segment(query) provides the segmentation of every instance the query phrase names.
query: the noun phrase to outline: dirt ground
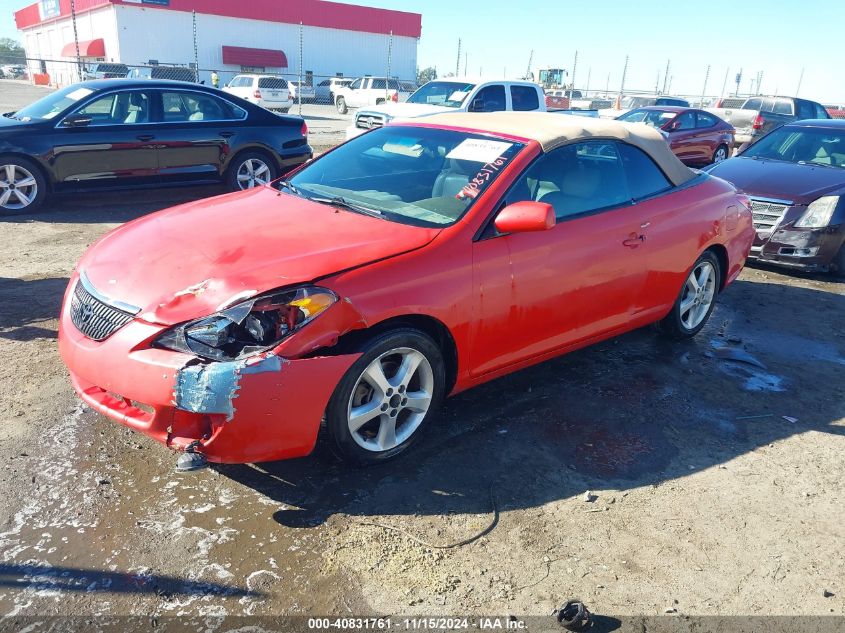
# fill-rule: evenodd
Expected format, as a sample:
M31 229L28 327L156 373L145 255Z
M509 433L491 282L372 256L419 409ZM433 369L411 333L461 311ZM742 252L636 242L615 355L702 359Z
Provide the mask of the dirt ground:
M365 470L350 469L324 456L250 466L222 466L177 476L173 453L79 405L56 351L56 316L70 271L86 247L110 228L149 212L220 191L214 188L56 197L39 213L0 220L0 465L0 612L7 614L213 615L232 614L547 614L570 596L580 596L596 614L845 615L845 380L845 284L827 278L785 274L772 269L748 268L722 298L707 328L690 343L670 343L643 329L496 381L448 400L443 418L409 454L390 464ZM470 545L434 548L482 534Z

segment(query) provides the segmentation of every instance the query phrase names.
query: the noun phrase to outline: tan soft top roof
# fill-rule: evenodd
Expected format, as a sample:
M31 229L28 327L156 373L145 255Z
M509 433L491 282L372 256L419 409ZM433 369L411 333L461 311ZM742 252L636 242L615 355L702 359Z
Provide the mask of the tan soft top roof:
M503 111L488 113L466 113L460 112L431 115L421 119L407 119L403 121L467 128L495 134L504 134L536 140L545 152L566 144L592 138L610 138L633 144L649 154L675 185L680 185L695 177L695 173L683 164L671 151L666 141L658 131L646 125L565 114Z

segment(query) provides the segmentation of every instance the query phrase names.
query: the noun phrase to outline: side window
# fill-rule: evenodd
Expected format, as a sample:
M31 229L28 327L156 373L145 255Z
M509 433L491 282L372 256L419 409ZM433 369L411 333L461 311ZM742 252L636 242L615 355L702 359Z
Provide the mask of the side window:
M614 141L589 141L564 146L544 155L534 162L518 180L505 199L508 204L523 200L532 200L552 204L557 219L561 220L592 211L627 204L631 199L621 158Z
M163 118L165 122L175 122L192 121L196 122L230 120L244 118L239 112L232 112L226 103L214 97L200 93L188 92L162 92Z
M631 197L636 200L651 196L671 188L672 184L649 156L639 148L620 142L619 147Z
M761 111L768 112L774 112L775 100L770 98L762 99Z
M695 114L692 112L685 112L675 119L673 130L687 130L692 129L696 127Z
M717 124L717 120L715 116L705 112L696 112L697 120L697 128L707 128L715 126Z
M150 121L150 115L151 111L149 93L137 91L123 91L109 94L96 99L75 112L74 114L90 116L92 120L89 126L115 125L124 124L145 123Z
M815 118L814 114L814 110L813 103L811 102L796 100L795 104L797 112L797 119L808 119Z
M815 110L815 118L822 119L827 119L831 118L830 115L824 107L814 102L813 106Z
M779 114L788 115L792 115L793 111L792 102L786 99L777 99L775 102L773 112Z
M506 109L506 95L504 85L492 85L481 89L472 102L480 104L480 108L473 111L491 112L498 111L502 111Z
M374 89L381 90L385 90L386 88L386 81L383 79L373 79L372 82L371 88Z
M362 84L362 79L358 78L360 79L356 79L350 86L350 89L357 89L361 88Z
M529 86L511 85L510 88L513 110L518 111L530 111L540 109L539 100L537 92L535 88Z
M741 109L748 110L760 110L762 105L762 99L758 98L752 98L747 100Z

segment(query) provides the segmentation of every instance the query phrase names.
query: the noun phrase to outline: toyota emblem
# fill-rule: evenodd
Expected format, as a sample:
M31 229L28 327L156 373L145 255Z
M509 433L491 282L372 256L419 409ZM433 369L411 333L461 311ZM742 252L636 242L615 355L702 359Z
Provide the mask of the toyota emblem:
M94 312L92 307L88 304L82 304L80 308L80 319L82 323L87 323L94 316Z

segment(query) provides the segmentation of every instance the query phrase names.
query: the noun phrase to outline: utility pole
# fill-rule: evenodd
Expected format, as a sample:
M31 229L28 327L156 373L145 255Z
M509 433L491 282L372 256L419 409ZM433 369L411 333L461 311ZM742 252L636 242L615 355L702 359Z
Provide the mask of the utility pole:
M468 54L466 51L464 54L465 61L464 70L464 76L468 75L467 74L468 60Z
M610 73L608 73L606 83L605 93L604 94L605 98L607 98L609 94L609 89Z
M669 76L670 64L671 60L667 59L666 69L665 69L663 85L663 94L666 94L667 90L667 83Z
M712 66L708 65L706 70L703 89L702 88L702 93L699 107L704 107L704 99L706 92L711 67Z
M525 79L528 79L532 77L531 70L533 60L533 56L534 50L532 49L530 53L529 58L528 65L525 77Z
M584 97L586 98L589 92L589 88L591 76L591 67L588 67L588 74L584 93Z
M668 90L670 94L671 92L672 83L673 81L674 75L670 75L668 86Z
M297 92L298 110L298 114L302 116L302 101L301 99L303 82L302 80L303 58L303 23L301 20L299 31L299 82ZM388 79L390 74L390 45L389 43L388 56ZM392 31L391 33L391 41L392 39Z
M805 69L806 68L802 67L797 87L795 92L795 96L798 96L800 91L801 86L803 79Z
M192 10L193 36L194 64L195 83L199 83L198 51L197 36L197 30L196 11Z
M393 32L391 29L390 31L387 64L387 79L385 83L385 103L389 103L389 97L388 99L391 74L392 48L393 44ZM302 80L301 76L302 70L301 60L300 63L300 87L302 84ZM300 116L301 114L301 99L300 101ZM297 93L301 95L301 90ZM399 87L397 84L397 92ZM300 61L302 58L300 55Z
M758 94L762 94L761 87L762 80L763 76L763 72L762 70L758 72L757 85L757 90Z
M738 96L740 85L742 78L742 73L743 71L741 67L739 71L736 75L735 78L736 87L735 96Z
M84 79L82 72L82 66L81 62L77 27L75 7L75 0L71 0L70 5L74 38L78 76L80 82Z
M721 93L720 94L720 98L724 98L728 78L730 70L729 66L726 70L725 76Z
M659 94L660 74L660 70L658 69L657 71L655 89L655 95Z
M569 95L570 105L572 100L574 92L575 79L577 66L578 56L578 51L576 50L575 52L573 65Z
M626 55L623 69L622 78L620 86L620 89L618 97L618 108L621 108L621 100L623 96L628 64L630 56Z
M460 68L461 48L461 40L459 37L458 44L457 59L456 66L455 75L458 76L460 72Z

